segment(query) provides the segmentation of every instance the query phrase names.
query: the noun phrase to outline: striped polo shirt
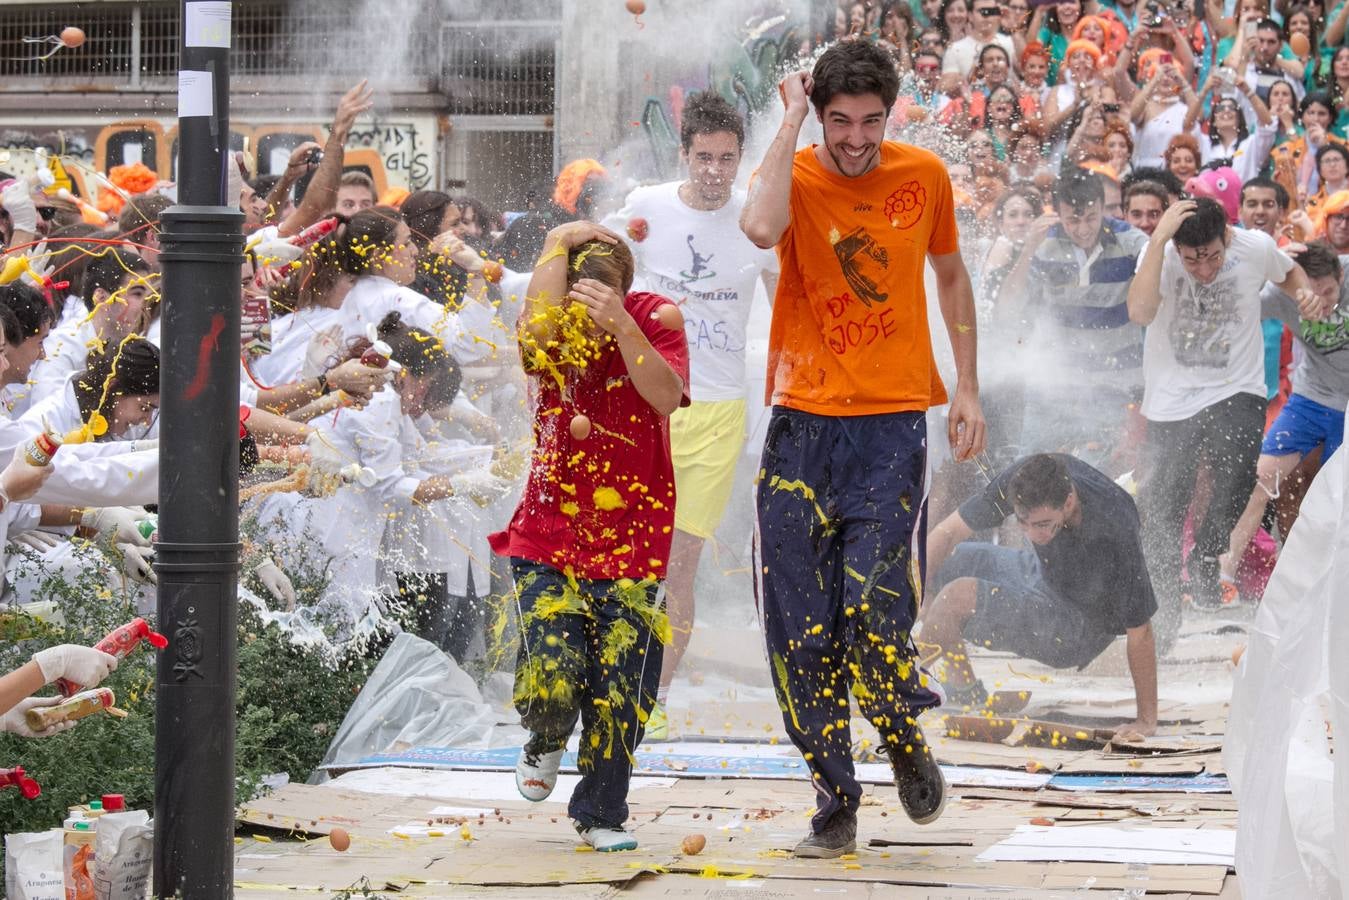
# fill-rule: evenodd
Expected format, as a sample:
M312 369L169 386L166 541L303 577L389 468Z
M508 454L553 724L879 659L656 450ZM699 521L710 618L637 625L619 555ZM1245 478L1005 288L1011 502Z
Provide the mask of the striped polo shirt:
M1142 390L1143 327L1129 321L1127 295L1138 257L1149 240L1144 233L1119 220L1105 218L1098 244L1086 253L1074 245L1061 226L1055 226L1037 250L1029 270L1025 316L1032 329L1031 344L1036 359L1043 362L1031 376L1031 381L1044 380L1062 387L1065 376L1082 387L1101 386L1132 392Z

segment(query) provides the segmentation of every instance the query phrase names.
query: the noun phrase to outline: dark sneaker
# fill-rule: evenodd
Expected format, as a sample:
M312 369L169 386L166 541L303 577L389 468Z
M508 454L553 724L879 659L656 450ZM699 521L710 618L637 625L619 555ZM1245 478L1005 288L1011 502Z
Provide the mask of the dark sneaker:
M886 740L886 747L895 776L899 796L907 814L916 824L927 825L939 818L944 809L946 798L946 782L920 727L915 723L906 733L895 741Z
M1190 604L1191 608L1198 612L1205 613L1213 613L1222 612L1230 609L1231 607L1223 603L1222 599L1213 597L1206 594L1195 594L1190 597Z
M565 747L550 749L550 741L539 735L532 735L522 749L517 762L516 777L517 788L525 799L536 802L546 799L552 792L556 784L561 761Z
M856 847L856 815L844 809L835 814L821 833L812 831L794 847L793 855L798 858L833 859L855 851Z

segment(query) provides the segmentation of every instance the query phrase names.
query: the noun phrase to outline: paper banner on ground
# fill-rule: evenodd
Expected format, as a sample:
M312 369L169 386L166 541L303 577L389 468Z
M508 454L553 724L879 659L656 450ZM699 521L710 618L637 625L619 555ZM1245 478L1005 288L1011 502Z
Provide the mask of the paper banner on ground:
M977 857L978 862L1005 861L1040 862L1067 861L1179 865L1234 865L1236 832L1232 830L1163 828L1143 829L1121 828L1107 826L1047 827L1025 825L1018 827L1012 836L992 846Z
M1109 792L1210 793L1230 793L1230 784L1225 776L1206 774L1187 776L1109 775L1083 775L1059 774L1049 780L1048 787L1052 790Z

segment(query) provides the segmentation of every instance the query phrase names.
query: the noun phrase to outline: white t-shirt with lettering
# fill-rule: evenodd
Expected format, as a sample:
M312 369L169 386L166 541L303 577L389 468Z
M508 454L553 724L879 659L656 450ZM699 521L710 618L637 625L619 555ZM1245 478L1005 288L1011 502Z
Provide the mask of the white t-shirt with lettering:
M1142 413L1148 420L1164 422L1188 419L1209 406L1243 392L1266 397L1260 294L1266 283L1282 283L1295 264L1265 232L1233 228L1223 265L1213 282L1201 285L1185 271L1173 242L1166 245L1160 283L1161 303L1155 320L1146 327L1144 346L1144 394Z
M604 224L625 237L631 220L644 219L649 234L641 243L626 236L635 256L636 272L633 290L651 291L674 300L683 314L690 361L690 396L695 402L742 399L746 390L745 358L746 328L757 281L765 271L778 271L776 251L757 248L739 228L739 217L745 201L744 193L737 190L722 208L711 211L693 210L677 195L681 182L670 182L632 190L623 208L605 219Z

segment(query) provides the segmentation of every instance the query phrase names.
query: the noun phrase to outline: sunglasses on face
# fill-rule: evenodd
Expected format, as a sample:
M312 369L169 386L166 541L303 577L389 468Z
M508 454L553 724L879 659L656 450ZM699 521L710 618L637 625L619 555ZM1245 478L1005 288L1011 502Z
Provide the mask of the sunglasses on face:
M42 207L37 207L37 212L42 219L49 222L54 220L58 213L57 208L52 206L44 206Z
M986 7L975 10L976 14L982 17L987 18L997 17L1001 15L1001 10L996 6L994 7Z

